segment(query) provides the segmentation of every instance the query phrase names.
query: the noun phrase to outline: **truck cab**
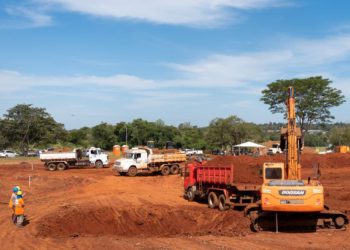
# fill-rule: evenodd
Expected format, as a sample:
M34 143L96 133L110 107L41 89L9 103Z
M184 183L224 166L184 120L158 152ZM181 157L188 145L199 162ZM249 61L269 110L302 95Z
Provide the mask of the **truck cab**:
M261 206L264 211L295 212L317 212L322 211L324 207L323 188L317 180L297 180L285 179L285 168L284 163L264 163L263 168L263 184L261 188Z
M153 152L149 148L147 152L145 149L132 148L131 150L126 151L124 158L116 160L114 166L112 167L120 173L127 173L131 167L136 167L136 169L147 169L149 159L149 155Z
M89 158L89 160L92 164L97 165L102 163L105 167L106 164L107 166L109 162L108 157L108 155L102 152L100 148L98 148L92 147L88 150L87 155Z

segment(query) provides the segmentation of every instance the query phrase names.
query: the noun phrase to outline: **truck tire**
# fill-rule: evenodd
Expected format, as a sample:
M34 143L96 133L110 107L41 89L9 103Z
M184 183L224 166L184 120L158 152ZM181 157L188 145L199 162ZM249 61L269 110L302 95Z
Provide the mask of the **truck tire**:
M133 177L137 175L137 168L135 167L130 167L127 173L128 176Z
M55 163L50 163L49 165L48 163L48 167L47 165L48 170L53 171L55 171L57 167Z
M189 188L186 193L185 196L188 201L193 201L195 197L194 190L193 192L192 188Z
M170 171L170 169L168 165L167 165L163 166L163 168L161 170L161 174L165 176L165 175L169 175Z
M170 173L174 175L180 174L179 173L179 165L175 164L173 164L170 169Z
M226 203L226 196L224 194L220 194L218 199L219 201L218 207L220 211L224 211L227 210Z
M62 163L58 163L57 166L57 170L62 171L66 169L67 167L65 163L61 162Z
M96 169L97 168L102 168L103 166L103 165L102 161L98 160L95 162Z
M219 202L218 198L215 192L210 192L208 196L208 207L213 209L217 207Z

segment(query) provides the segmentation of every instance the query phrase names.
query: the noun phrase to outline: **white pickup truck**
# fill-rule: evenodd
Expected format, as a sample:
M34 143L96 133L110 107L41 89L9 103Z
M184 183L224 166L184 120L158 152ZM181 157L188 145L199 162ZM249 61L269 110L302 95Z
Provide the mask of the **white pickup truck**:
M58 170L64 170L72 166L76 167L85 166L94 166L97 168L101 168L107 166L109 162L107 154L101 152L101 149L92 147L88 151L88 157L84 156L81 150L77 149L72 152L52 153L40 153L40 160L44 162L47 169L51 171Z
M135 176L139 173L152 173L159 172L163 175L174 174L178 174L180 169L180 163L186 162L186 155L182 153L170 153L154 154L151 148L144 147L137 148L132 148L131 150L127 151L124 158L115 161L115 163L112 168L113 171L122 175Z
M283 153L282 149L281 149L279 144L273 144L271 148L269 148L267 154L269 155L273 155Z

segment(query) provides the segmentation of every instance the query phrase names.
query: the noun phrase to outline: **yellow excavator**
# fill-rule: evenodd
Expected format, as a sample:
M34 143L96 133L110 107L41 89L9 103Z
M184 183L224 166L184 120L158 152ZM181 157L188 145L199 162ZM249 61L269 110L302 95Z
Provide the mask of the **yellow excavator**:
M264 163L262 170L263 179L263 183L261 187L261 199L256 206L247 207L246 214L250 216L252 223L251 227L255 231L259 231L263 229L282 228L287 228L299 230L308 229L315 230L318 228L344 228L349 222L347 215L339 211L331 210L324 204L324 190L322 185L319 180L320 172L318 166L314 166L314 177L309 177L306 181L302 179L301 174L300 155L302 147L302 134L296 123L295 104L294 89L290 86L288 90L287 108L288 122L287 127L281 129L281 147L286 153L286 163Z

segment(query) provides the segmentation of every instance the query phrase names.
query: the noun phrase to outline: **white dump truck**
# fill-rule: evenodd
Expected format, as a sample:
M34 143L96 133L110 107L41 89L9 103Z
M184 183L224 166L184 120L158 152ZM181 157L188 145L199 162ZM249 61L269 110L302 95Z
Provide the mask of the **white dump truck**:
M64 170L70 167L94 166L97 168L101 168L107 166L109 162L107 154L101 152L101 149L92 147L88 150L88 154L84 155L81 149L77 149L72 152L61 152L57 153L53 152L47 153L40 153L40 160L44 162L47 169L51 171L60 170Z
M115 163L112 168L113 171L122 175L135 176L139 173L155 173L159 172L163 175L178 174L180 170L180 164L186 162L186 154L178 152L174 153L168 153L154 154L151 148L143 147L138 147L127 151L124 158L115 161Z

